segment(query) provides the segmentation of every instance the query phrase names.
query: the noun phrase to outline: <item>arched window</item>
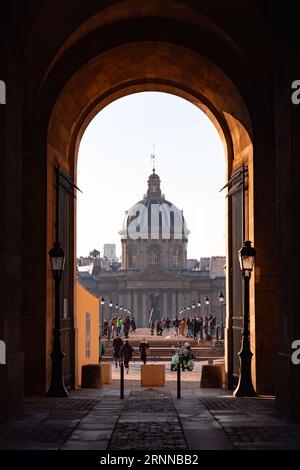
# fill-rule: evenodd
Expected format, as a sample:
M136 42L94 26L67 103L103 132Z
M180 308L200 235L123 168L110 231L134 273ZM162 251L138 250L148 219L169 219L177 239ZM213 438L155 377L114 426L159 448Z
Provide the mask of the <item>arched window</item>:
M137 258L136 253L136 249L132 248L131 248L128 253L128 267L131 268L135 268L136 266Z
M180 249L176 249L174 252L173 257L173 264L174 268L180 268L181 266L181 251Z
M155 246L149 249L149 265L152 266L159 266L160 264L160 251L159 247Z

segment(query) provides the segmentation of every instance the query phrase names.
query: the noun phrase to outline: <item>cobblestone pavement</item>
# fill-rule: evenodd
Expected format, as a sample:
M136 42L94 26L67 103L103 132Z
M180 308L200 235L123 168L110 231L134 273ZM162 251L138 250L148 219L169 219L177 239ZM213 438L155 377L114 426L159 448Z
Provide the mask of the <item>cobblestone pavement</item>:
M300 425L292 423L287 419L280 416L276 411L274 405L274 399L265 397L249 398L233 398L231 395L226 397L210 398L200 398L200 402L212 415L219 424L226 435L236 449L300 449Z
M64 443L81 421L98 402L98 399L76 397L71 396L70 398L30 398L26 400L24 410L18 417L0 422L0 449L6 449L10 450L19 449L57 449Z
M110 386L97 390L83 390L70 393L69 398L27 398L23 413L10 419L0 421L0 449L38 450L45 449L91 449L98 450L117 449L177 450L234 449L300 449L300 426L282 417L275 411L273 397L235 398L227 391L218 389L182 388L182 400L176 399L176 391L173 386L157 388L142 388L133 381L130 389L127 382L124 401L119 399L119 390Z
M169 391L165 391L152 389L146 389L142 391L132 391L119 419L111 440L109 447L111 449L141 449L145 450L188 449L181 425Z

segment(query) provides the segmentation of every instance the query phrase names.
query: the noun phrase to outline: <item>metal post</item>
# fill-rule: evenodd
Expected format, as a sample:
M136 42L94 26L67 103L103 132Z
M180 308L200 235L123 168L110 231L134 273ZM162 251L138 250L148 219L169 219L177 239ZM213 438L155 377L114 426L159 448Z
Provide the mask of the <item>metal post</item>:
M102 346L102 327L101 323L102 309L101 301L100 300L99 317L99 363L101 362Z
M224 325L223 310L223 303L221 303L221 340L224 340Z
M102 311L101 326L101 333L103 336L104 324L104 303L102 306Z
M177 399L181 399L181 365L180 361L178 361L177 368Z
M120 399L124 399L124 363L122 362L120 362Z
M51 382L50 387L46 395L48 397L65 397L69 395L65 388L63 376L62 362L65 354L61 351L61 342L60 335L61 337L60 326L60 280L55 278L55 322L54 335L53 348L51 353L52 367Z
M52 366L51 381L49 389L45 396L50 397L65 397L69 395L65 388L64 382L62 361L65 354L61 351L61 339L60 320L61 314L60 310L61 306L60 299L60 292L61 274L59 277L55 277L55 320L53 336L53 345L51 354ZM56 204L55 208L56 212L55 229L55 243L58 243L59 239L60 201L60 172L59 167L55 168L56 184L55 190L56 194Z
M255 397L256 395L252 382L251 371L251 367L252 353L250 347L249 315L249 290L250 276L244 276L244 309L243 328L241 348L240 352L238 353L239 357L240 365L240 373L238 385L234 393L235 396L245 397Z

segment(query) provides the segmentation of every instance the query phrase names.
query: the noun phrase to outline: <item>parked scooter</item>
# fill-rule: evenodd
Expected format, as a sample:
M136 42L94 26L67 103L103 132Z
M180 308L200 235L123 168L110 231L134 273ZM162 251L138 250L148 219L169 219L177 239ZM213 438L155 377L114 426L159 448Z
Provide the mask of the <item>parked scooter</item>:
M183 371L186 369L189 371L193 371L194 365L193 356L191 355L181 354L177 352L172 356L170 370L172 371L177 370L177 368L181 366Z

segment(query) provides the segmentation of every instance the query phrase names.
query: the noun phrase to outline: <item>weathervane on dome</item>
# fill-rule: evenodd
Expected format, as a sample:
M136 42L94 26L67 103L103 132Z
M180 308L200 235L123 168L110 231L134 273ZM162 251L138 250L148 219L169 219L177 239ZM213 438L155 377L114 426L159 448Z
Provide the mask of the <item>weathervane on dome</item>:
M153 164L153 168L152 169L154 174L155 172L155 162L157 161L157 157L155 153L155 144L153 144L153 152L150 156L152 164Z

